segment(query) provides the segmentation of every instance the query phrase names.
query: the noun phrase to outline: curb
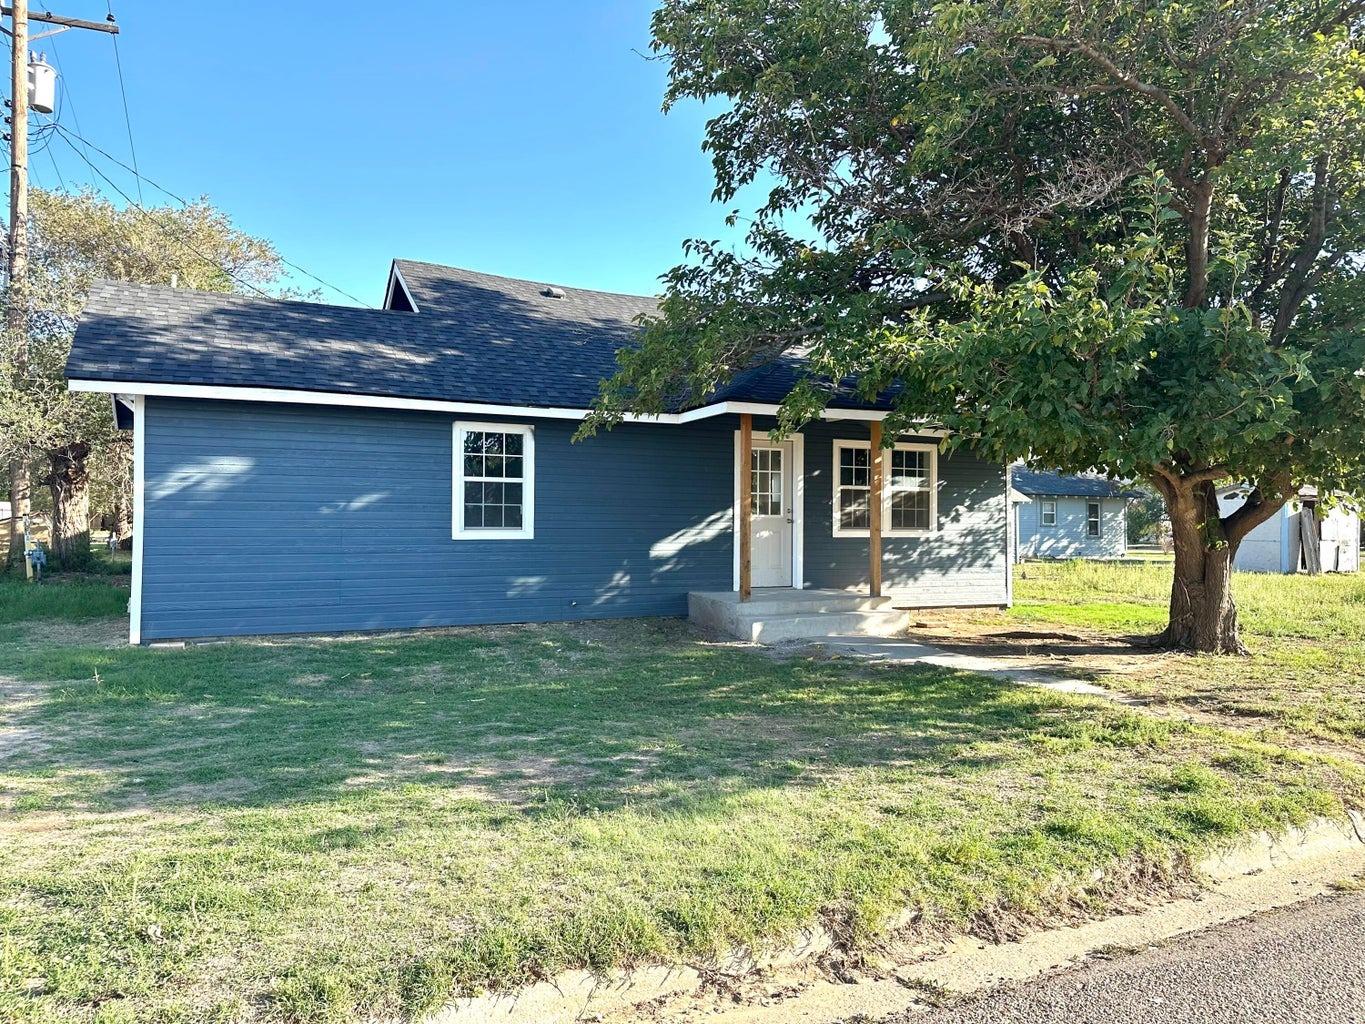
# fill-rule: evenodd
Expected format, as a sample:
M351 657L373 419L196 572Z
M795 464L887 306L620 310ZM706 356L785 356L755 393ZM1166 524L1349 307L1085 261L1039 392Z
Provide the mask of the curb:
M765 976L767 988L777 983L772 975L805 973L798 993L773 1005L737 1006L731 1011L713 1009L710 1018L722 1024L833 1020L855 1015L885 1015L925 1006L916 996L927 989L967 995L1006 981L1024 980L1066 965L1107 946L1147 944L1316 896L1344 874L1365 871L1365 813L1349 811L1346 820L1319 819L1281 834L1262 833L1233 848L1201 858L1195 870L1209 883L1199 896L1081 924L1032 933L1019 941L990 946L968 935L904 953L903 965L857 986L810 978L809 970L818 958L839 946L836 934L822 925L803 930L789 946L762 951L738 949L712 963L697 965L652 965L602 974L578 970L514 990L461 999L426 1017L423 1024L563 1024L624 1014L647 1002L659 1004L699 995L710 981ZM916 915L908 911L885 927L889 934L912 923ZM665 1005L653 1019L668 1020Z

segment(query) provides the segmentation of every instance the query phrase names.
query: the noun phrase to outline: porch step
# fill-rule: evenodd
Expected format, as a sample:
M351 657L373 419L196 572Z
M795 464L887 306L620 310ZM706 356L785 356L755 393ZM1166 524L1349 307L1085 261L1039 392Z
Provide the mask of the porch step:
M742 639L766 643L843 635L890 636L903 631L908 623L908 611L894 609L889 597L872 598L845 591L810 591L777 590L756 591L749 602L740 602L734 592L694 593L689 595L689 618L703 627Z

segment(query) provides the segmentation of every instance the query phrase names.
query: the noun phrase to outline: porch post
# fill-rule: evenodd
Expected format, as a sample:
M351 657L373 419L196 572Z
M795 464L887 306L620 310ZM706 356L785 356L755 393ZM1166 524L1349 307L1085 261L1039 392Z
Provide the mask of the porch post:
M882 559L881 542L882 538L883 470L882 425L880 421L875 420L870 423L870 469L871 475L869 501L869 563L870 597L881 597L882 583Z
M740 447L737 484L739 492L740 509L739 522L739 597L743 603L751 598L752 494L752 415L744 412L740 417Z

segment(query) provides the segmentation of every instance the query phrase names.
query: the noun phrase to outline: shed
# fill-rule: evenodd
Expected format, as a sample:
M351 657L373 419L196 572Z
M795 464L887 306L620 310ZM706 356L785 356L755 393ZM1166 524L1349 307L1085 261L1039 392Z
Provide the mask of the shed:
M1299 572L1358 572L1360 559L1361 521L1358 510L1339 504L1327 508L1315 486L1304 486L1275 515L1252 530L1241 543L1234 564L1238 570L1287 574ZM1225 516L1245 504L1249 489L1245 484L1219 488L1220 513Z

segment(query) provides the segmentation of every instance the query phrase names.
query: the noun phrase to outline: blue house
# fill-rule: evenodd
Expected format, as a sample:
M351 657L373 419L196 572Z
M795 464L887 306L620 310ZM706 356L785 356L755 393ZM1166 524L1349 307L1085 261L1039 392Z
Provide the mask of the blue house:
M1011 588L1006 468L961 449L945 455L932 431L872 446L887 409L836 392L823 419L777 444L769 439L777 404L800 375L799 363L787 360L746 373L704 402L655 417L636 417L578 444L571 437L653 299L551 286L412 261L394 261L381 311L103 281L92 290L66 370L72 390L109 393L134 439L135 517L130 639L134 644L163 639L688 614L747 636L768 637L756 608L785 613L787 635L894 625L887 613L907 606L1006 605Z
M1014 502L1015 549L1019 558L1059 558L1116 559L1127 554L1127 505L1131 494L1120 485L1103 478L1041 471L1015 466L1011 470L1012 488L1025 499Z

